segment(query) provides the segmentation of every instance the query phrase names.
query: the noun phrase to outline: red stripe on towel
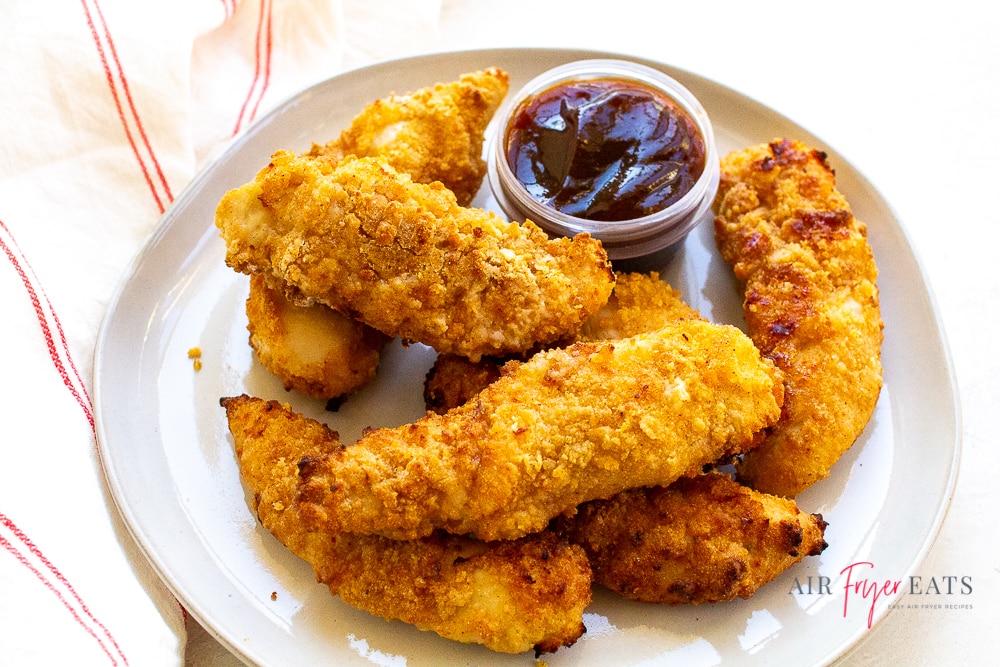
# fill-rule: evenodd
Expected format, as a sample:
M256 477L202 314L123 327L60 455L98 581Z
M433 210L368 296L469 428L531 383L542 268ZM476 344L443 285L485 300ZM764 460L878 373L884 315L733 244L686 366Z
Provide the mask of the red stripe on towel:
M87 605L62 573L12 520L0 511L0 545L45 586L69 612L71 616L98 644L113 665L127 665L128 661L112 634L90 611ZM5 223L0 219L0 256L6 257L24 288L36 316L50 358L62 382L82 410L94 433L95 425L90 398L72 357L65 334L51 303L41 288L34 285L38 281Z
M236 4L237 0L221 0L224 8L225 16L225 20L230 19L234 15L236 8Z
M87 23L96 47L119 118L140 169L158 209L161 214L165 211L166 207L173 199L173 195L143 125L129 88L128 81L114 45L114 40L107 26L97 0L81 0Z
M95 428L92 404L84 383L73 361L65 335L58 317L43 290L34 286L27 260L20 253L15 241L6 225L0 219L0 250L6 256L22 283L34 310L51 360L64 385L81 408L93 432Z
M261 102L269 86L272 49L271 0L261 0L259 11L255 45L255 67L254 76L233 130L234 137L238 133L255 118Z
M0 512L0 545L41 582L59 601L65 607L72 617L98 644L113 665L128 665L128 661L112 635L94 616L70 583L54 565L48 560L37 546L7 516ZM7 538L5 533L13 536L14 542Z

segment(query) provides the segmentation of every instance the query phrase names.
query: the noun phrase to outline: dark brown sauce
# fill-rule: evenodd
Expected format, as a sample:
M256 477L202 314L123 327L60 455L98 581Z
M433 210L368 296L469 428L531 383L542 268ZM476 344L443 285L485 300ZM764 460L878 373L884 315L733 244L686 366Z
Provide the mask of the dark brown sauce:
M506 150L511 169L533 198L566 214L595 221L620 221L646 216L668 207L691 190L705 168L705 143L692 117L667 95L643 83L626 79L573 80L555 85L527 101L517 110L507 131Z

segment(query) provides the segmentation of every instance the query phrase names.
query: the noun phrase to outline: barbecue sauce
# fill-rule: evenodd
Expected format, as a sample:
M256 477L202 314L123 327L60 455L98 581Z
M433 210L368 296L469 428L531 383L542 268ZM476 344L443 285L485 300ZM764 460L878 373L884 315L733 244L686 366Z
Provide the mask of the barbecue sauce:
M643 217L664 209L688 193L705 169L705 142L689 114L664 93L638 81L619 78L570 80L556 85L527 100L514 115L506 135L506 155L513 173L534 199L567 215L597 221L619 221Z

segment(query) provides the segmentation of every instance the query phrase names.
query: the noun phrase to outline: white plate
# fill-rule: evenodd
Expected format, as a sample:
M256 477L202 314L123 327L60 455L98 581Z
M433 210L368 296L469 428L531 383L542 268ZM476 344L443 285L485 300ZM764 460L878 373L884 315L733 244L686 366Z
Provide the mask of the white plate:
M218 398L243 392L288 401L310 416L325 419L349 442L366 425L396 425L422 415L422 380L434 357L429 348L391 346L376 382L333 415L320 404L286 392L252 361L245 328L246 278L224 267L224 247L213 225L214 209L223 192L250 180L277 147L304 150L314 141L330 140L366 103L392 92L404 92L495 64L507 69L514 90L540 71L570 60L609 54L575 51L516 49L430 55L351 71L306 90L258 122L184 191L125 276L101 332L94 363L99 445L113 497L142 550L184 606L240 658L258 664L528 665L531 656L501 656L480 647L457 644L398 622L387 622L348 607L315 582L312 571L258 526L248 507ZM867 634L871 596L845 595L843 569L860 561L853 578L905 580L922 561L936 535L952 493L959 451L956 397L948 353L930 293L900 222L878 192L841 156L784 117L720 85L661 64L647 63L674 76L694 92L713 118L720 153L786 135L826 149L856 216L866 221L877 261L885 324L884 389L869 428L828 477L800 496L800 506L829 520L827 551L807 559L747 601L683 608L628 603L599 590L584 619L589 631L577 644L545 658L549 665L646 664L668 658L676 665L824 664L858 643ZM740 298L730 270L717 255L707 224L694 232L661 273L703 314L717 321L741 324ZM882 596L874 607L874 623L886 614L894 597ZM203 368L196 373L186 353L193 347L201 347ZM485 185L477 204L493 206ZM818 588L822 576L830 581L828 592Z

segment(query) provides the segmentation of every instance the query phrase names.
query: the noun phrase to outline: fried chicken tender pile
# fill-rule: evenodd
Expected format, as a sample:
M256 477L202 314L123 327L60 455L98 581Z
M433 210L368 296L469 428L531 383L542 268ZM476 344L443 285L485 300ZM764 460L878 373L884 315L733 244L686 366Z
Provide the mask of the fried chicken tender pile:
M513 539L543 529L551 518L574 509L580 503L638 486L665 485L682 476L698 473L704 465L752 448L757 433L778 419L782 397L780 375L737 328L695 320L679 321L655 332L613 342L584 342L539 353L526 362L506 364L502 378L487 387L474 400L443 415L430 414L410 425L372 430L351 446L309 462L301 468L302 516L314 528L410 539L441 529L457 534L472 533L484 540Z
M596 500L581 506L576 516L559 519L555 530L586 550L595 582L629 599L674 605L726 601L739 597L748 599L762 586L807 556L819 554L828 546L823 538L826 524L821 515L802 512L792 500L756 492L717 472L678 480L669 486L627 490L606 500Z
M361 157L383 156L398 171L409 174L417 183L440 181L454 193L459 204L466 207L476 195L486 171L486 162L482 159L484 131L508 90L510 76L498 67L461 75L458 80L421 89L402 96L392 95L369 104L335 140L323 145L314 144L307 157L325 156L338 160L349 155Z
M761 351L785 373L786 396L782 417L757 449L745 456L738 470L739 478L760 491L792 497L826 476L839 457L854 443L872 416L880 392L882 372L880 352L883 335L875 261L866 236L866 226L854 217L846 199L836 190L834 173L824 154L795 141L784 139L729 154L722 161L722 175L716 202L715 235L722 257L734 267L736 277L745 284L744 311L749 334Z
M808 555L825 549L823 517L802 512L791 498L827 472L860 433L874 409L881 384L882 331L873 260L864 230L836 189L824 155L787 140L731 154L723 160L715 239L744 286L748 338L737 327L706 322L658 274L613 273L601 244L586 235L551 240L529 220L520 225L467 206L485 174L481 135L509 85L506 74L496 68L369 105L338 138L303 155L278 150L252 182L229 192L220 200L215 219L226 243L227 265L251 276L251 341L262 362L286 371L336 358L338 368L313 387L304 371L284 383L319 398L347 374L360 385L390 336L423 343L439 352L424 389L429 412L417 422L366 431L355 444L341 444L336 431L294 412L291 407L243 395L222 399L244 482L262 526L314 569L317 579L349 605L498 652L537 654L573 644L584 633L583 614L596 582L628 599L682 605L744 598ZM737 482L718 472L704 471L739 458ZM376 347L374 361L354 340Z
M383 158L345 158L338 163L320 158L304 158L279 150L253 182L224 194L215 217L227 247L226 264L241 272L266 274L272 287L285 286L295 303L321 302L391 336L424 343L443 353L458 353L477 361L484 354L501 355L521 352L541 343L552 342L577 330L583 321L606 303L615 282L602 244L586 235L551 240L533 223L509 223L489 211L459 207L453 194L439 183L421 184L392 168Z
M690 478L684 477L669 485L625 490L609 498L584 503L573 517L557 517L551 529L586 549L596 582L628 599L669 604L694 604L747 598L807 555L818 555L826 546L823 536L826 525L821 516L802 513L793 501L757 492L716 472ZM620 273L609 303L582 326L580 339L612 339L653 331L679 320L700 318L699 314L656 274ZM478 364L453 356L439 357L424 389L429 409L442 413L465 402L500 376L500 364L485 359Z
M276 402L243 396L221 399L232 432L241 473L253 496L254 508L263 526L291 551L314 567L318 580L350 605L387 619L398 619L456 641L480 643L497 652L518 653L525 651L550 652L573 643L584 631L582 615L591 598L591 574L584 552L552 533L541 533L510 542L486 543L467 537L436 532L419 540L398 541L372 535L354 535L325 530L307 530L300 521L298 491L299 469L313 459L341 449L337 434L322 424L295 413Z
M487 168L481 157L485 130L508 89L509 75L498 67L462 75L457 81L437 84L403 96L390 96L367 105L338 138L324 145L314 145L308 156L340 159L348 155L368 157L384 156L395 168L422 183L440 181L455 193L457 202L466 207L479 189ZM246 310L251 344L260 363L290 388L319 399L341 398L355 392L374 378L387 336L322 304L307 306L290 303L279 290L270 288L261 276L251 280Z

